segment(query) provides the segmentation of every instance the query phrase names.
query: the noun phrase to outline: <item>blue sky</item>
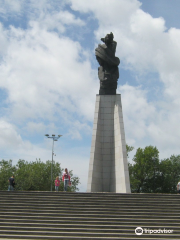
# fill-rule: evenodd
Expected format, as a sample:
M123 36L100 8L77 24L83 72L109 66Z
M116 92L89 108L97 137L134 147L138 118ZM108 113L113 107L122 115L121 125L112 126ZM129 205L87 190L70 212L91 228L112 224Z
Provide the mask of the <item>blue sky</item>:
M117 42L117 55L121 61L119 68L120 74L117 93L121 93L122 97L126 142L136 148L130 156L130 162L137 148L152 145L159 149L161 159L169 157L173 154L179 154L179 142L180 130L179 126L180 110L180 72L179 68L180 62L180 23L179 10L180 4L179 0L140 0L93 0L89 1L79 0L57 0L53 1L47 0L18 0L14 1L6 0L0 0L0 131L0 159L12 159L14 164L20 159L24 159L28 161L33 161L39 158L43 161L51 159L52 140L45 138L44 134L59 134L63 135L55 145L56 161L61 162L61 167L73 170L74 174L80 177L80 191L86 191L87 178L90 153L92 128L96 95L99 90L99 82L97 74L98 63L95 58L94 50L100 42L101 37L112 31Z

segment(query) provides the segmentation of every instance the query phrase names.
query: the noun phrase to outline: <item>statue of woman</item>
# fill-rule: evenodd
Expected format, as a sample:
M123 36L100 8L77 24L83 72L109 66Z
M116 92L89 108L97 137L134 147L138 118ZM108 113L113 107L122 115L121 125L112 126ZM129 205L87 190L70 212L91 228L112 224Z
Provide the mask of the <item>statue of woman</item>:
M113 41L114 37L112 31L111 33L106 35L105 38L101 38L101 41L105 42L103 43L105 44L99 44L95 51L96 58L100 66L98 69L98 76L100 80L100 87L99 94L102 95L115 95L116 93L117 85L117 81L119 77L119 73L118 66L120 63L119 57L115 57L115 53L117 44L117 42Z

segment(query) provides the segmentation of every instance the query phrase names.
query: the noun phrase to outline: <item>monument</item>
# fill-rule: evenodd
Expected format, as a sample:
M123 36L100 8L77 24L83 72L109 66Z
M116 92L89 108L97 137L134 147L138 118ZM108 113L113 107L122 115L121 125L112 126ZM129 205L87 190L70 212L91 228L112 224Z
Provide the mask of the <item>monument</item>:
M116 93L117 83L119 76L119 71L118 66L120 62L119 58L115 56L117 43L114 40L113 32L105 36L105 38L100 38L105 44L99 44L95 51L96 58L99 64L98 75L100 82L100 86L99 95L96 96L96 100L91 148L88 177L87 192L106 192L127 193L131 193L130 187L129 174L127 158L126 145L124 128L121 99L121 95Z

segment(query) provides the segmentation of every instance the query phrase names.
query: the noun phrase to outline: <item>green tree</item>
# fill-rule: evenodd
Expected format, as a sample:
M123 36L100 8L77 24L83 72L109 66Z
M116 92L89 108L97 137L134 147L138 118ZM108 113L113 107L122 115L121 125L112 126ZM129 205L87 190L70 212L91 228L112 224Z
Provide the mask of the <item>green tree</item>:
M142 148L138 148L135 155L133 159L133 164L129 164L129 169L131 188L132 192L138 192L149 193L153 192L160 193L177 193L176 186L178 181L180 181L180 155L173 155L169 158L159 161L159 152L157 148L152 146L148 146L143 149Z
M8 161L3 159L3 160L0 161L0 189L3 190L7 190L8 188L8 179L16 172L16 168L13 166L12 165L12 160L10 160Z
M173 155L169 158L165 159L160 162L159 171L160 169L160 177L161 187L159 188L159 192L166 193L176 193L177 191L176 187L177 183L180 179L180 155L174 156L176 155Z
M28 190L35 191L48 191L50 190L51 182L51 163L50 161L46 161L46 163L42 162L40 159L33 162L28 162L24 160L19 160L16 166L17 169L16 174L16 189L19 190L23 190L30 191ZM53 165L53 178L54 180L54 175L57 174L57 167L59 171L58 176L60 172L60 164L56 163L54 164Z
M70 191L75 192L79 190L77 187L80 182L80 181L79 177L75 176L73 176L73 171L71 171L73 170L69 171L69 173L71 177L71 187L67 190ZM64 188L64 185L63 186Z
M135 148L133 146L129 146L127 143L126 145L127 157L129 157L129 153Z
M0 163L0 189L3 190L7 190L9 177L13 174L15 175L16 189L16 190L35 191L50 191L51 187L51 161L42 162L40 159L33 162L28 162L24 160L20 159L16 165L17 166L12 166L12 162L11 160L7 161L3 160ZM56 176L61 176L63 169L61 169L60 165L58 162L54 162L53 165L53 170L52 185L54 190L54 183ZM68 191L76 191L78 190L79 178L73 176L73 172L71 170L70 172L72 185L69 187ZM61 180L60 190L63 190L63 183Z
M157 148L152 146L148 146L143 149L142 148L138 148L135 155L133 159L134 164L129 164L129 169L131 188L132 192L153 192L153 190L157 188L154 184L157 183L154 181L157 173L156 169L159 168L159 152Z

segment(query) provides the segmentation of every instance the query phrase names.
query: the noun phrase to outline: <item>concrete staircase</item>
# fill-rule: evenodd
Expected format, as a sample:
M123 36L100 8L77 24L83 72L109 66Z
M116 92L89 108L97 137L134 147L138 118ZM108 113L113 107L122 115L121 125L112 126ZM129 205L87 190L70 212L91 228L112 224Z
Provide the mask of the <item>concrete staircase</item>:
M54 192L27 192L13 191L15 192L0 191L0 239L89 239L157 239L180 239L180 195L156 194L125 194L103 193L76 193ZM145 233L145 229L150 230L173 230L173 233L150 233ZM136 235L134 230L138 227L142 227L144 231L142 235Z

